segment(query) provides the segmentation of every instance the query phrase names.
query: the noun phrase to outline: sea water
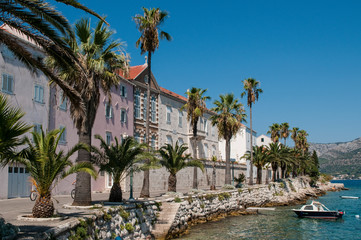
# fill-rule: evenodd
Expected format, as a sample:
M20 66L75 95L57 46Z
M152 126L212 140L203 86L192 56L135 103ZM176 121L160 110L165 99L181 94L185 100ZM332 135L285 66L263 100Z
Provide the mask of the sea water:
M329 192L317 200L322 203L331 210L342 210L346 212L342 219L335 220L313 219L298 218L292 209L299 209L302 205L282 207L276 207L276 211L262 211L257 215L252 215L229 217L219 221L202 224L191 227L188 235L183 235L180 239L204 240L219 239L303 239L307 240L312 239L359 239L361 240L361 180L340 180L332 182L344 183L345 187L351 189L347 191ZM341 199L340 196L355 196L360 197L360 199Z

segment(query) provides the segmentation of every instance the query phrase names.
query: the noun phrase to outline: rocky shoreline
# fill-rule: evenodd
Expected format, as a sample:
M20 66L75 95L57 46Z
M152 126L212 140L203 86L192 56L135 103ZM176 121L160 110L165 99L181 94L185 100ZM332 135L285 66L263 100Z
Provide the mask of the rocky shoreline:
M159 239L171 239L176 238L188 232L190 226L211 221L216 221L225 217L229 216L251 214L256 214L258 210L248 210L249 207L268 207L304 204L310 198L316 198L323 195L328 191L336 191L345 190L343 184L323 183L319 183L317 187L311 187L309 183L310 179L306 177L291 179L284 179L278 182L271 183L267 185L254 186L241 188L241 189L196 195L181 198L179 209L168 232L162 236L155 236Z

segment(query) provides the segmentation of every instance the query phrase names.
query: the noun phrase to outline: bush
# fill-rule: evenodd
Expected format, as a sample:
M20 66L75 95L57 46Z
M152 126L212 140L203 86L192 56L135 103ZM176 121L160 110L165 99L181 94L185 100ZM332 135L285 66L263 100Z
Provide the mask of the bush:
M9 223L5 223L5 221L4 219L0 217L0 239L6 238L4 237L9 237L11 239L16 236L19 231L19 228Z
M223 186L222 189L228 190L232 190L236 188L232 185L227 184Z
M130 233L134 231L134 228L132 224L130 223L126 223L125 225L125 229Z
M130 215L131 214L123 209L120 209L119 215L126 221L127 221Z
M174 202L179 203L183 201L179 198L179 197L175 197L174 200Z

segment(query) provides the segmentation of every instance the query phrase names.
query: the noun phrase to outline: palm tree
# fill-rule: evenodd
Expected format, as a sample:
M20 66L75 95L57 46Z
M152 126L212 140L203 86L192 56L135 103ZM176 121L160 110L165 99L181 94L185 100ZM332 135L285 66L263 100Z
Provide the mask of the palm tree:
M276 174L279 166L284 162L289 160L289 155L288 155L285 147L278 143L271 143L267 148L269 158L268 159L271 164L273 172L271 181L274 182L277 180Z
M6 97L2 94L0 94L0 123L1 121L0 128L0 166L4 167L9 163L16 160L16 148L24 143L23 139L19 137L31 129L32 128L20 119L25 115L19 108L11 107Z
M54 69L64 81L70 85L73 91L78 93L81 97L81 103L84 107L85 111L81 111L77 106L78 103L71 101L70 112L78 132L79 139L79 143L84 143L91 146L92 130L100 100L100 88L110 98L110 90L112 86L116 86L119 82L119 77L114 71L120 68L126 69L128 63L126 57L121 53L120 48L123 44L118 41L112 41L111 36L115 33L107 28L102 21L99 21L94 30L91 29L89 20L81 19L75 25L75 30L77 39L70 38L66 39L67 44L71 46L73 53L77 56L82 67L86 71L86 75L81 73L75 69L62 66L57 63L56 59L50 57L47 61L48 65ZM76 193L73 205L81 205L85 206L91 204L91 181L89 174L81 172L77 174L76 183ZM91 155L88 151L80 150L78 156L78 162L90 162ZM68 97L69 92L63 92Z
M297 148L297 137L299 129L298 127L293 127L291 131L292 135L291 133L291 137L295 144L295 148Z
M297 146L297 148L301 150L302 154L303 157L305 153L305 152L309 151L308 150L309 145L307 141L307 139L308 133L304 130L299 130L296 138Z
M58 64L75 67L84 74L84 70L81 67L77 57L66 43L63 37L70 38L75 38L69 23L64 16L46 1L2 1L0 4L0 21L21 34L25 36L31 41L40 46L47 56L50 56L57 60ZM81 108L80 101L81 96L76 92L71 90L71 86L58 76L45 65L41 58L32 54L28 47L18 41L17 37L8 32L6 28L0 28L0 43L4 44L15 56L29 68L33 70L39 69L50 79L66 92L68 92L68 96L74 103L78 102ZM103 20L99 15L82 5L77 0L56 0L56 1L85 11Z
M263 92L263 90L259 88L260 83L256 80L252 78L248 78L243 81L243 84L244 92L241 93L241 97L245 96L247 93L247 105L249 106L250 110L250 129L251 135L250 140L251 150L253 146L253 138L252 117L252 105L256 102L254 101L258 101L259 95L259 94ZM253 156L251 153L250 166L250 172L249 185L253 185L253 165L252 167L253 161Z
M210 188L210 190L216 190L216 166L217 158L216 156L212 156L211 160L212 162L212 180Z
M255 167L256 165L257 169L257 179L256 184L262 184L262 170L267 163L268 163L268 159L269 157L267 153L267 149L263 146L253 146L253 162ZM242 158L250 159L251 157L251 153L252 152L248 151L247 152Z
M270 130L266 133L269 134L271 134L271 138L274 143L278 143L280 138L280 125L276 123L275 123L270 126L269 127Z
M177 172L178 172L184 168L189 167L195 167L200 168L203 172L204 166L201 161L197 160L192 160L186 161L190 158L190 154L184 154L188 148L183 144L178 146L178 140L173 148L172 144L167 144L160 149L159 152L161 156L160 164L165 167L170 174L168 181L168 191L172 192L176 192L176 186L177 180L176 176Z
M84 144L77 144L66 153L63 151L56 152L57 147L61 136L64 130L55 129L45 134L42 128L40 133L32 132L33 141L28 138L24 139L28 146L19 153L19 158L17 161L25 165L28 170L32 180L33 185L35 186L39 197L37 199L32 211L34 217L38 218L51 217L55 211L51 197L51 192L58 181L73 173L82 172L86 172L96 178L97 175L91 163L87 162L83 162L73 165L72 161L69 158L80 149L88 151L90 149Z
M238 132L242 125L242 122L245 122L246 115L244 111L242 103L238 103L238 99L234 98L234 94L228 94L224 95L220 95L220 101L218 100L214 101L215 108L210 109L218 114L211 116L212 126L217 125L218 131L218 137L225 139L226 143L226 159L225 180L225 184L231 184L230 158L230 152L231 148L230 143L231 138Z
M197 130L198 120L199 122L200 117L202 117L207 108L206 107L206 100L208 100L211 98L208 96L204 96L204 95L207 90L208 89L204 89L192 87L191 90L186 92L187 96L187 100L188 99L186 104L182 106L181 110L186 109L187 111L187 118L188 122L190 121L192 128L193 137L191 138L193 154L193 158L197 160L197 143L198 139ZM197 169L195 166L193 173L193 189L198 189L198 184Z
M147 61L148 69L147 99L146 113L146 143L149 148L149 121L150 113L150 96L151 72L151 65L152 55L159 46L159 39L167 39L169 42L172 39L170 35L164 31L160 30L160 27L164 22L168 15L167 11L162 11L158 8L147 9L143 7L144 15L137 15L132 19L136 22L137 27L141 34L140 38L136 41L136 46L141 48L141 54L147 53L148 55ZM149 188L149 170L146 170L144 173L143 185L141 190L140 197L150 197Z
M103 171L108 173L113 178L113 184L110 193L109 202L122 202L122 191L120 183L131 171L135 172L140 170L140 165L136 165L139 161L143 160L145 154L146 146L145 144L140 144L132 137L126 137L120 144L116 136L115 139L115 144L108 145L104 139L99 135L95 135L95 138L100 141L100 149L93 147L92 148L93 153L94 151L93 160L94 163L99 166L99 171Z
M281 123L280 128L281 129L280 132L281 138L285 139L284 140L284 144L286 147L286 140L289 136L290 132L289 131L289 125L286 121L285 123Z

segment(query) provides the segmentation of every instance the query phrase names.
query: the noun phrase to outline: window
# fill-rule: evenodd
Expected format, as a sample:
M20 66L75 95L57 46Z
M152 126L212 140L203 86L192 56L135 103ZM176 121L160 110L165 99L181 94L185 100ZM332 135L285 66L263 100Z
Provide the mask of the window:
M211 132L212 136L215 136L215 126L211 126Z
M3 73L2 76L2 92L6 93L11 94L13 93L13 89L14 83L13 76L8 74Z
M156 122L156 97L154 96L152 96L151 103L151 120L152 122Z
M37 123L34 123L33 131L36 133L41 134L42 125ZM34 137L33 140L34 142Z
M112 136L111 132L106 132L106 144L109 145L111 144Z
M216 146L214 145L212 145L212 156L216 156Z
M204 130L206 134L207 136L208 134L208 123L206 119L204 121Z
M264 142L264 138L261 138L261 142Z
M64 96L64 92L62 90L60 93L60 103L59 108L62 110L66 111L67 109L67 98L68 97Z
M208 144L204 144L204 156L207 160L208 156Z
M135 118L139 119L140 117L140 94L139 90L136 90L135 95L134 103L135 109Z
M178 123L179 127L183 127L182 126L183 112L180 110L178 110L179 116L179 125Z
M143 102L143 119L146 120L147 114L147 95L148 94L144 93Z
M66 144L66 136L67 132L66 134L66 128L63 126L58 127L61 129L59 130L63 130L64 128L64 130L61 136L60 135L59 143L62 144Z
M140 143L140 134L139 133L135 133L134 137L137 142Z
M166 109L166 120L169 125L171 122L171 112L172 110L170 106L167 106Z
M169 144L173 145L173 141L171 136L167 135L169 136L166 136L167 140L167 144Z
M41 86L36 84L34 88L34 101L40 103L44 103L44 88Z
M120 87L120 96L123 97L127 97L127 94L126 87L122 85Z
M120 116L121 114L120 119L120 120L122 123L126 123L127 121L127 114L126 109L121 109Z
M146 134L144 134L143 139L143 143L146 143L147 139L146 138Z
M181 138L178 139L178 144L180 145L184 144L184 140Z
M155 150L156 142L156 136L153 135L151 139L151 147L154 151Z
M113 112L111 104L109 102L105 104L105 117L109 119L111 119L113 116Z

